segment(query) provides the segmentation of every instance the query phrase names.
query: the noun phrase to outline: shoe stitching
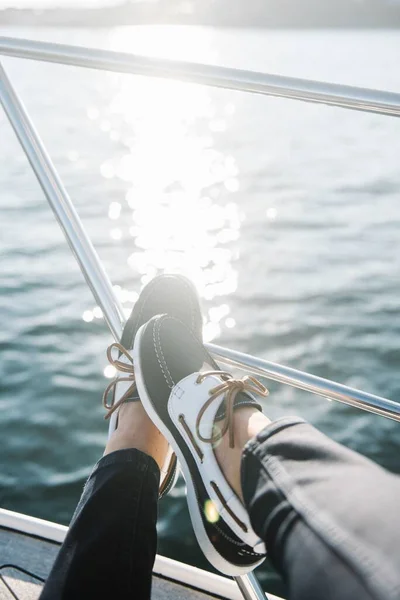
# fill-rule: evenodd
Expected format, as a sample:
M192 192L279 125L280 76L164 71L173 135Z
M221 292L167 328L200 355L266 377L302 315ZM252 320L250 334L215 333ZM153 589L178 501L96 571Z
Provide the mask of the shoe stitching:
M147 294L142 305L134 326L131 332L131 346L133 341L134 335L143 313L151 297L161 280L156 280L147 290ZM189 300L192 328L193 332L195 328L196 318L195 304L193 300L193 291L188 282L184 279L179 279L179 281L183 283L186 289L187 296ZM156 341L154 337L154 329L153 331L153 337L157 358L166 380L169 387L172 388L174 384L163 354L158 331L159 346L165 366L172 383L170 386L157 351ZM167 489L164 490L164 493L169 491L170 484L174 477L171 477L167 485Z
M230 536L223 531L214 523L211 525L224 537L231 543L238 546L242 548L243 545L249 545L244 542L238 542L229 537ZM184 441L193 456L193 451L189 448L188 439L187 432L185 431L186 436L181 433L181 435ZM172 412L173 420L177 420L174 402L172 400L171 405L170 404ZM176 395L174 390L173 394L171 397L171 401L175 396L179 400L180 398ZM264 556L257 553L253 553L252 556ZM199 471L200 478L203 479L203 478ZM226 526L230 527L227 523ZM252 554L247 551L250 555ZM221 474L223 476L222 471Z
M234 540L231 538L214 523L211 525L226 539L231 543L237 546L241 547L245 545L247 545L243 542L238 542ZM171 407L173 415L174 420L176 420L176 414L175 409L174 402L171 402ZM189 446L187 441L184 436L181 435L184 440L185 444ZM171 400L175 397L179 399L181 399L177 397L175 393L173 393L172 397L171 395ZM166 374L165 373L163 369L162 369L165 378L167 380ZM189 447L189 450L192 455L192 451ZM162 368L162 366L159 359L159 363L161 367ZM165 320L171 317L167 317ZM200 511L200 506L199 509Z
M213 526L224 538L234 545L240 547L240 552L242 552L248 554L252 556L263 557L264 555L265 554L261 554L252 552L245 550L243 546L246 546L247 544L243 542L242 543L232 539L230 536L223 531L214 523Z
M227 501L223 494L218 485L215 481L210 481L209 485L211 486L217 496L225 511L235 522L242 530L243 532L247 534L249 530L247 524L238 517L236 513Z
M143 313L154 291L157 287L160 282L160 279L153 279L148 285L146 289L146 294L142 302L142 305L140 309L139 313L134 322L132 322L133 327L130 333L130 345L133 346L134 338L138 328L138 323L139 325ZM139 299L140 301L140 296Z
M211 525L226 539L231 543L234 545L241 547L241 548L246 545L244 542L239 542L230 538L230 536L223 531L222 531L215 523Z
M157 321L153 326L153 341L157 359L163 373L165 379L169 388L172 389L174 386L174 382L165 360L164 354L163 354L161 346L160 333L160 325ZM157 344L162 357L161 359L157 348ZM167 372L167 374L164 369L163 365L164 363ZM156 329L158 336L156 340Z
M194 332L195 328L195 309L193 299L193 289L192 291L190 284L184 279L179 280L182 281L187 289L188 296L190 301L191 311L192 325L192 329Z
M227 540L234 545L235 545L241 548L246 545L244 542L239 542L235 540L234 540L227 534L223 531L214 523L211 525ZM175 419L176 417L173 402L172 404L173 415ZM183 437L181 433L186 445L188 445L187 441L186 441L184 436ZM189 450L192 455L192 452L189 448ZM199 509L200 511L200 507L199 505Z
M168 386L171 390L174 385L172 377L168 369L162 350L161 346L160 333L161 326L165 321L170 320L178 321L180 323L185 326L185 324L180 320L175 317L167 316L162 319L160 323L157 322L153 328L153 337L154 345L158 361ZM252 553L248 551L244 550L243 546L248 545L243 542L238 542L234 540L227 534L223 531L215 524L215 523L211 525L228 541L232 544L241 548L241 552L242 551L252 556L261 557L265 556L261 554ZM168 372L168 374L172 382L172 386L169 384L167 376L164 370L161 362L159 356L157 349L157 341L159 346L159 349L162 355L163 361ZM188 331L196 342L201 344L192 331ZM158 341L155 338L155 330L157 326ZM208 356L207 352L204 353Z
M168 367L162 348L161 340L160 335L161 326L161 322L159 326L156 322L155 328L157 332L157 337L159 349L161 353L162 359L164 363L166 369L171 383L171 389L174 387L175 383L173 378Z
M242 405L252 406L255 404L259 404L255 399L249 396L250 397L246 400L241 400L237 402L234 403L235 408Z
M147 289L147 293L145 299L144 299L138 316L136 319L134 330L137 330L138 323L139 323L142 316L144 310L152 294L154 288L156 288L160 280L158 278L157 280L153 280L149 285Z
M244 550L246 549L241 549L241 553L242 552L248 555L258 557L264 557L265 555L266 554L255 553L250 551Z
M211 360L211 364L216 364L216 363L209 353L206 351L201 341L197 338L192 330L188 329L186 324L180 319L169 315L166 315L161 318L157 322L154 327L153 332L153 339L158 361L163 372L168 385L171 390L175 383L170 373L162 350L160 337L160 333L161 327L166 321L170 320L178 322L185 327L192 338L201 348L203 352L207 359L210 358ZM172 384L170 384L162 366L160 361L156 346L155 333L154 328L157 327L159 349Z
M188 424L187 423L183 414L179 414L178 420L186 434L186 436L191 444L197 455L202 464L204 459L204 454L202 450L198 444Z
M187 326L181 319L169 315L165 315L163 319L163 323L168 320L178 321L181 325L183 325L188 332L191 336L194 341L200 346L204 356L210 361L211 366L215 366L219 368L216 361L213 359L209 352L205 349L203 344L202 341L197 338L192 330L187 328ZM162 322L160 325L161 328L161 326Z
M144 310L151 296L154 291L163 280L159 279L153 281L153 285L147 290L147 294L144 300L138 316L136 322L134 329L135 330L137 329L137 325L140 321ZM195 330L195 308L192 296L192 290L189 285L188 282L183 279L179 279L185 286L187 290L187 296L188 296L191 309L190 311L191 315L192 329Z
M172 471L166 484L165 487L160 495L160 499L169 493L169 492L175 485L177 479L179 475L179 469L178 464L177 462L173 471Z

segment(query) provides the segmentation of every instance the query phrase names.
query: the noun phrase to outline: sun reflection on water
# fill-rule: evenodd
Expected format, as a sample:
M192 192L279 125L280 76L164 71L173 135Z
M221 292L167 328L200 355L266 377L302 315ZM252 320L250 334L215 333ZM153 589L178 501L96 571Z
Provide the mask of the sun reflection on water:
M126 183L125 198L116 198L109 204L110 236L115 242L123 243L127 251L127 266L140 276L143 285L160 272L178 272L187 275L195 284L201 296L206 299L210 308L205 320L204 334L208 341L220 335L222 325L231 328L235 326L226 298L237 289L237 273L235 262L238 258L238 244L243 217L234 198L240 187L239 173L234 156L227 155L218 148L218 137L228 126L235 113L234 103L218 102L218 96L205 87L168 81L112 74L110 78L115 93L105 112L90 106L87 111L88 118L96 121L104 134L119 140L121 152L101 165L100 172L105 179L116 178ZM131 291L119 288L120 300L131 307L134 300ZM83 318L88 321L88 310Z

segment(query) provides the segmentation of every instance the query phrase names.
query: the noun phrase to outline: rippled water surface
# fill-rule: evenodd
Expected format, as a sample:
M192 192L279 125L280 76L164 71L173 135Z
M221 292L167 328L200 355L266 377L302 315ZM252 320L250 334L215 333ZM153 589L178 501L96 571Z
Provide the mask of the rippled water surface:
M205 338L397 400L400 396L399 248L400 226L400 120L243 94L179 83L7 59L4 64L26 104L128 313L144 283L161 271L181 271L194 279L204 302ZM67 524L89 470L101 454L107 434L100 399L105 383L105 349L111 337L4 115L0 111L0 315L0 393L1 425L0 506ZM90 31L6 29L0 34L32 37L193 60L398 91L400 87L400 38L398 32L266 32L151 27ZM398 424L274 384L264 406L269 415L301 414L336 439L364 453L391 470L400 472L400 430ZM190 530L182 482L162 504L159 524L161 553L206 567Z

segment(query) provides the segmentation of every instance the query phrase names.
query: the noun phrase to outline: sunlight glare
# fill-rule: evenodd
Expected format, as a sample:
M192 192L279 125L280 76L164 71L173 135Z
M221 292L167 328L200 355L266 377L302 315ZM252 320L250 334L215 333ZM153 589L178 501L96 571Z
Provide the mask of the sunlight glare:
M115 220L119 218L121 210L121 204L118 202L111 202L109 206L109 210L108 215L110 219Z
M94 106L87 110L89 118L98 120L98 127L104 131L119 133L119 151L100 166L101 175L106 179L116 178L126 185L125 202L112 201L109 205L110 235L113 240L124 244L128 266L139 276L142 285L161 272L177 272L187 275L195 284L201 296L214 305L210 311L210 321L205 327L206 339L211 340L220 335L222 322L231 324L229 306L218 301L218 297L227 297L236 290L238 275L236 267L243 217L234 196L240 188L240 174L235 157L222 151L219 141L222 133L228 128L235 111L235 104L219 98L218 93L206 87L171 80L110 74L110 81L114 91L105 114L98 115ZM111 40L116 50L134 51L127 35L121 31L121 40L115 35ZM160 38L152 41L153 54L166 44L161 27ZM118 293L122 306L133 300L126 294ZM121 227L114 227L116 219Z
M266 210L266 214L267 218L268 219L272 221L276 219L277 213L277 209L273 207L271 207Z
M82 316L82 318L85 322L89 322L93 321L94 317L93 312L89 310L85 310Z

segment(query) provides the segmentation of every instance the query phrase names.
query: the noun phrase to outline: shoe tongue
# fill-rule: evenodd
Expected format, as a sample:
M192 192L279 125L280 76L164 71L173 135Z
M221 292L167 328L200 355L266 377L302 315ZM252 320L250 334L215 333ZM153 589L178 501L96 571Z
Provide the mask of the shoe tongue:
M172 381L177 382L194 373L205 373L208 371L220 371L219 366L202 344L193 335L183 323L176 319L166 316L159 317L160 321L163 319L161 337L164 356L167 357L169 371ZM236 397L234 403L234 409L240 406L253 406L262 412L260 404L247 392L239 392ZM224 402L222 402L216 414L216 421L225 417L225 413ZM224 379L216 378L218 383L222 383Z
M250 406L255 408L262 412L262 407L249 393L245 392L239 392L236 397L234 403L234 410L241 407L246 406ZM225 405L224 401L222 401L216 414L215 420L218 421L226 417Z

